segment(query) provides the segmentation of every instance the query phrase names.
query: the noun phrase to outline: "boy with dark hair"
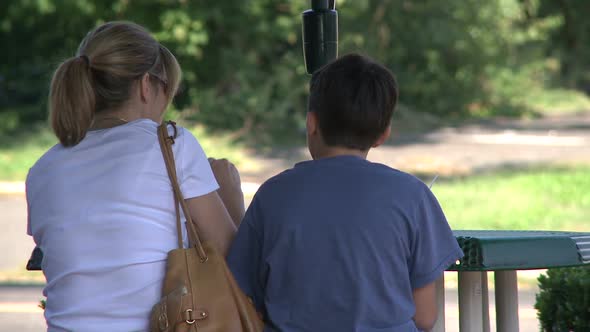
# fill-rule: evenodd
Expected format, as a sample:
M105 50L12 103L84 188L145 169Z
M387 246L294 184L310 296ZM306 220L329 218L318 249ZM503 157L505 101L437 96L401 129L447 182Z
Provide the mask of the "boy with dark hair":
M355 54L344 56L320 69L311 79L307 127L308 148L314 160L299 163L264 183L256 194L243 220L228 256L228 263L239 284L264 316L267 331L299 331L412 332L431 329L437 317L434 283L462 254L436 199L427 186L413 176L380 164L365 160L369 149L383 143L390 134L390 122L398 97L397 83L389 70L366 57Z

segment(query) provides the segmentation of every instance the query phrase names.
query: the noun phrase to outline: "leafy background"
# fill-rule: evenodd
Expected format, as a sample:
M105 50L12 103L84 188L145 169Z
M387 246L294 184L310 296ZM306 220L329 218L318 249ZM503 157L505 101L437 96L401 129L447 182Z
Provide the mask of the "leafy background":
M301 51L300 13L310 6L309 1L251 0L236 1L170 0L133 1L129 0L23 0L0 2L0 133L8 133L45 120L47 87L52 72L60 61L73 55L79 42L92 27L109 20L131 20L146 26L177 55L184 71L183 89L175 104L176 115L202 123L209 129L231 131L236 139L254 139L257 143L274 144L297 134L303 129L308 77L305 73ZM444 119L498 116L535 116L555 110L576 111L590 104L586 95L590 90L590 22L583 16L590 11L590 2L575 0L422 0L339 0L337 4L340 17L340 53L359 52L371 55L392 69L400 80L403 109L434 114Z

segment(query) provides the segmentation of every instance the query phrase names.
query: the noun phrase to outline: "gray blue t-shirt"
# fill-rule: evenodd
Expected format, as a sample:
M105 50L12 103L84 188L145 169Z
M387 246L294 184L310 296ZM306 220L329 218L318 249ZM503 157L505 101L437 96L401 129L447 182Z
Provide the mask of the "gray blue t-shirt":
M418 331L412 319L415 313L412 290L428 285L440 277L445 269L463 255L436 199L427 186L411 175L355 156L341 156L302 162L269 180L259 189L247 211L228 256L228 263L237 281L247 295L251 297L267 323L266 331L411 332Z

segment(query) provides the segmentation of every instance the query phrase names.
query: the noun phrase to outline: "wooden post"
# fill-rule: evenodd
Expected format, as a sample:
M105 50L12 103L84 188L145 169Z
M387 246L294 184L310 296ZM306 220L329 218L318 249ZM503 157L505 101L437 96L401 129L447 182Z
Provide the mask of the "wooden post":
M517 270L507 270L505 271L495 271L495 286L496 308L496 323L498 331L510 331L519 332L518 290L517 277Z
M459 328L461 332L489 331L489 313L484 309L488 306L487 301L487 295L484 297L484 291L487 291L487 272L471 272L461 271L459 275ZM486 300L486 304L484 306L484 299ZM487 322L487 329L484 328ZM487 319L483 317L488 316ZM485 288L484 281L486 282Z
M490 332L490 326L489 307L489 303L488 280L488 276L487 271L483 271L482 274L482 306L483 328L483 332Z

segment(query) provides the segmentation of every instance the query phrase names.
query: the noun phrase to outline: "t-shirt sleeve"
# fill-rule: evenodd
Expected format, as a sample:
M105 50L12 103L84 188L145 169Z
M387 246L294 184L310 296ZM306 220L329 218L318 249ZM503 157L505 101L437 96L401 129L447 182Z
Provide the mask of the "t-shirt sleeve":
M217 190L219 187L204 151L199 143L192 133L183 128L183 142L177 163L181 191L186 199L202 196Z
M446 269L458 259L463 257L463 253L458 244L456 239L452 233L445 216L437 200L430 190L426 186L421 201L416 212L416 228L412 240L411 251L410 276L412 288L415 289L423 287L435 281L440 278Z
M240 226L227 256L227 263L241 289L246 295L252 299L258 311L264 314L264 292L263 277L261 276L262 258L262 238L255 228L257 213L256 197L246 212L245 216Z

